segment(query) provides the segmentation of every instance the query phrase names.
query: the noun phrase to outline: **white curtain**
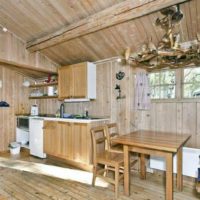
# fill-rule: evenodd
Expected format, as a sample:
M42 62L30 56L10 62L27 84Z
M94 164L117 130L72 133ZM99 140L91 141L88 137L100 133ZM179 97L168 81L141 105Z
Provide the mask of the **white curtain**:
M145 72L138 72L136 73L135 88L135 108L139 110L149 110L150 108L150 89L149 85L148 74Z

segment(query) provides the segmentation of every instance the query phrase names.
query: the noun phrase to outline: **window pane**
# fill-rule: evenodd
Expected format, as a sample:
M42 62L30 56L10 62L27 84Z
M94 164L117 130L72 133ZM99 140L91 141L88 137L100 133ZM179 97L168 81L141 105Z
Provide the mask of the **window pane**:
M164 71L160 73L160 84L175 84L175 71Z
M159 99L160 97L159 98L160 94L160 90L158 89L161 87L153 87L149 88L151 89L150 93L151 91L151 98L154 99Z
M163 99L175 98L175 85L170 85L168 86L161 86L160 89L160 98Z
M190 98L199 97L200 95L200 83L195 83L191 84L184 84L184 89L183 87L184 93L184 98Z
M175 98L175 72L174 70L170 70L168 71L163 71L154 73L150 73L149 76L150 83L151 89L151 98L154 99L162 99Z
M159 85L159 79L160 73L150 73L149 76L149 81L151 86L155 85Z
M190 82L200 82L200 67L196 68L188 68L184 69L184 81L185 83Z

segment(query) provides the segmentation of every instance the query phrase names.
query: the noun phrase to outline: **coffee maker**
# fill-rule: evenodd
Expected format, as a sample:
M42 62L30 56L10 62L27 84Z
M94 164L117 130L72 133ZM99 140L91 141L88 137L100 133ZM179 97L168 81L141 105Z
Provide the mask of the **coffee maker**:
M38 116L39 112L38 110L38 106L35 104L36 105L32 105L31 108L31 116Z

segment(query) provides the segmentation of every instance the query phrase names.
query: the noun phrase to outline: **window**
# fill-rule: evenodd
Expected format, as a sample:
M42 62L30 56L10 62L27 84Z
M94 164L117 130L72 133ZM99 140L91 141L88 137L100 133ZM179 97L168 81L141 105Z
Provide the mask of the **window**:
M200 95L200 67L195 67L197 68L187 68L183 70L183 97L186 98L192 98L199 97Z
M167 71L163 71L152 73L149 74L149 78L151 93L151 98L154 99L170 99L175 98L175 80L176 82L175 75L175 71L173 70L169 70Z

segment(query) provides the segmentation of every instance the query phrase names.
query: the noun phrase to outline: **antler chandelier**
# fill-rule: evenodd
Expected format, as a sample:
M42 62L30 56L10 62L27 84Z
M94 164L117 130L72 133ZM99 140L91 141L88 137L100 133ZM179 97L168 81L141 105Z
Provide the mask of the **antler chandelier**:
M160 11L163 16L162 18L156 18L155 25L162 28L165 32L165 33L158 45L154 45L152 41L142 45L141 51L136 53L132 53L130 48L127 48L125 52L125 59L132 65L145 67L146 69L169 68L175 68L191 64L191 63L200 64L200 34L197 34L197 40L181 43L180 42L180 34L175 32L175 27L183 18L183 14L180 10L179 5L164 9Z

